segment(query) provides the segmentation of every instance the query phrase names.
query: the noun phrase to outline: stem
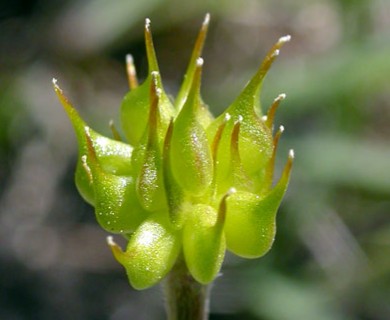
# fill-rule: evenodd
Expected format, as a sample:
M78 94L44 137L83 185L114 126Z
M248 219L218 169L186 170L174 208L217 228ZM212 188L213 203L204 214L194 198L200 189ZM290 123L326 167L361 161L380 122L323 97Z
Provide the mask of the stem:
M209 286L198 283L190 274L185 263L183 258L180 257L173 268L166 278L164 284L166 300L166 308L168 320L208 320L209 304Z

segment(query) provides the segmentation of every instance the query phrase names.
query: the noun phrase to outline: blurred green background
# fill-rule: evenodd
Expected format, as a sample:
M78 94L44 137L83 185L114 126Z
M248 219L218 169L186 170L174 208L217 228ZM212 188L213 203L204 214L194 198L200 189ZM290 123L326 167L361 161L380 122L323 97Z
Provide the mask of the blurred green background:
M156 49L166 90L174 95L180 83L199 27L206 12L211 12L211 24L204 54L205 61L203 97L216 114L229 105L259 65L266 52L281 35L292 34L292 41L285 46L266 80L262 97L263 109L280 93L285 91L287 99L278 110L277 123L287 127L279 149L279 172L290 148L294 148L296 156L291 184L278 216L278 233L273 250L264 258L251 261L228 255L223 268L223 276L217 279L212 291L211 319L262 319L266 320L325 319L390 319L390 1L386 0L221 0L182 1L178 0L84 0L60 1L38 0L0 1L0 319L165 319L160 287L140 292L132 290L120 265L115 262L105 242L106 233L97 226L92 209L78 195L73 182L76 159L76 141L70 124L52 89L51 78L56 77L68 96L90 125L102 133L109 134L108 122L111 118L117 123L120 101L128 89L125 68L125 54L132 52L140 79L146 76L146 63L143 39L143 24L146 17L151 19Z

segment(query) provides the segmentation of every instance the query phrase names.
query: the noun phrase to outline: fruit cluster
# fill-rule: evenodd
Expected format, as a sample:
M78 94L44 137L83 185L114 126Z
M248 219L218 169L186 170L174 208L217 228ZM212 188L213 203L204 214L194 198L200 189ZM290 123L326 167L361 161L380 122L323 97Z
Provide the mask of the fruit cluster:
M130 54L127 60L130 90L124 98L121 108L122 127L127 143L122 141L117 131L113 127L114 139L101 135L90 128L82 119L53 79L54 88L73 125L79 145L79 154L76 172L76 185L83 198L94 207L99 224L107 231L124 235L129 240L125 252L108 236L108 242L116 259L125 267L131 284L134 288L143 289L158 283L172 268L179 256L183 258L191 275L199 282L205 284L213 280L220 270L226 249L244 258L255 258L263 255L271 248L275 234L275 218L288 184L293 158L293 151L289 154L287 163L278 182L273 186L276 147L284 127L273 133L274 114L280 102L285 98L283 94L277 97L265 116L260 107L260 93L263 80L272 63L279 53L280 47L289 40L289 36L282 37L271 49L257 72L234 102L219 116L214 118L200 96L201 78L203 63L201 55L209 21L207 14L195 44L185 79L175 101L171 101L164 90L154 50L149 19L145 25L145 37L149 69L148 78L139 86Z

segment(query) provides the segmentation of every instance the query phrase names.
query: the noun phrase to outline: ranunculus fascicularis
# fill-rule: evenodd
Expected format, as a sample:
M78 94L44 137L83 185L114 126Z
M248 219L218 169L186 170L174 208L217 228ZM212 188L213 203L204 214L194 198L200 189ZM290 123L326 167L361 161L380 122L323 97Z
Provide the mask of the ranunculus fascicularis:
M126 139L121 140L116 132L113 139L101 135L89 127L70 103L54 79L54 88L73 125L79 145L79 153L76 171L76 185L83 198L95 208L97 221L105 230L125 236L129 240L125 252L108 236L108 243L115 257L125 268L130 282L135 289L143 289L154 285L166 276L179 257L184 260L191 275L202 284L210 283L220 271L226 249L243 258L255 258L263 256L272 246L276 230L275 221L277 211L287 188L293 159L292 149L278 183L273 184L276 149L283 127L273 133L274 114L280 102L285 98L284 93L277 97L265 116L260 106L260 94L263 80L283 44L290 40L289 36L282 37L270 50L256 73L233 103L217 118L212 115L200 95L203 60L201 56L210 16L206 15L195 45L183 83L175 101L171 100L164 90L154 50L149 19L145 25L145 37L149 71L145 81L139 86L131 56L126 57L131 90L124 97L120 111L123 132Z

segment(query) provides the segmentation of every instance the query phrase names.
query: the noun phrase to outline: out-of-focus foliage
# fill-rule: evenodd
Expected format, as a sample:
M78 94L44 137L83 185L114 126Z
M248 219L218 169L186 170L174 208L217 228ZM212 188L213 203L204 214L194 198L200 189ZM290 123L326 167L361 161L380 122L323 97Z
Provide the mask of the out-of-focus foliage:
M105 234L96 227L90 208L80 200L73 186L73 173L77 150L72 130L51 89L51 77L58 77L72 100L89 123L98 123L99 132L109 134L109 128L103 120L110 116L117 122L117 110L127 89L124 61L125 54L132 52L141 78L146 76L146 63L142 35L144 17L152 18L156 48L166 91L176 94L198 26L206 12L211 12L212 22L206 48L203 98L208 105L217 106L215 114L224 109L240 91L274 40L285 34L292 34L292 39L265 82L262 104L265 109L280 92L286 92L287 98L279 114L288 131L280 145L281 153L291 146L296 152L295 168L288 193L278 217L278 236L273 249L265 259L250 262L229 256L223 268L225 274L217 280L212 292L211 319L390 319L389 299L390 293L390 143L390 85L390 3L386 0L326 0L204 1L154 0L130 1L77 0L60 2L44 0L28 1L0 2L0 319L164 319L164 314L159 289L133 293L105 245Z

